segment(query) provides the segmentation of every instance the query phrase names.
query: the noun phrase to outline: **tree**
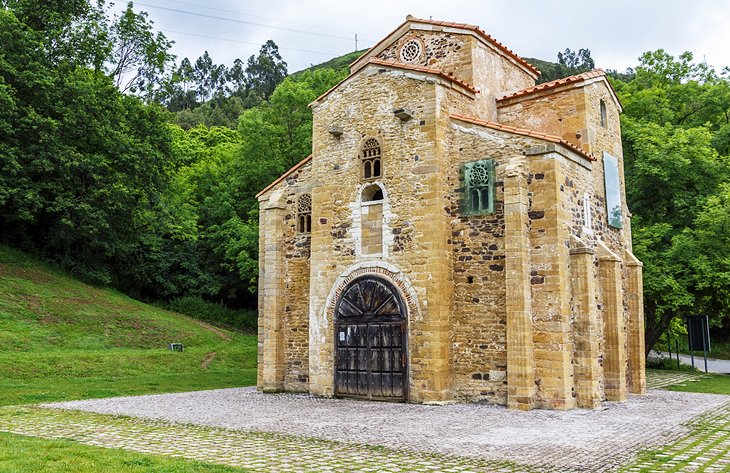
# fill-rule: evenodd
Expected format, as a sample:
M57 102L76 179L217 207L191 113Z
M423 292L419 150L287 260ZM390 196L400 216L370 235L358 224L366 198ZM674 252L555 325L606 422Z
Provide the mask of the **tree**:
M113 46L109 60L109 73L114 80L117 87L122 91L140 92L145 91L150 97L154 85L159 83L168 63L175 59L169 52L172 44L161 31L154 35L152 28L152 22L148 20L148 14L144 12L136 13L133 9L133 3L129 2L125 11L112 23L110 34Z
M595 68L595 63L591 56L590 50L586 49L580 49L577 53L568 48L563 52L557 52L558 63L555 63L533 58L525 58L527 61L535 66L542 72L537 82L538 84L547 82L577 74L591 70Z
M258 56L253 55L249 57L245 71L246 75L246 88L259 96L262 100L268 100L276 87L287 75L287 65L279 54L278 47L272 40L268 40L261 48Z
M580 49L577 53L568 48L563 53L559 52L557 56L558 58L559 64L571 69L582 71L587 70L592 70L595 66L594 60L592 59L590 49Z
M725 257L715 244L727 241L720 210L725 208L727 187L730 177L730 166L723 132L730 106L727 94L728 82L706 65L693 63L691 54L685 52L677 59L660 50L643 54L632 81L614 81L624 108L622 119L622 133L628 204L635 216L632 221L634 252L644 263L644 287L646 323L646 347L648 352L675 319L698 312L710 315L715 326L726 325L729 315L723 305L729 291Z
M246 80L245 71L242 60L237 57L234 61L233 66L227 70L227 75L226 79L229 84L228 93L233 96L239 96L245 93Z

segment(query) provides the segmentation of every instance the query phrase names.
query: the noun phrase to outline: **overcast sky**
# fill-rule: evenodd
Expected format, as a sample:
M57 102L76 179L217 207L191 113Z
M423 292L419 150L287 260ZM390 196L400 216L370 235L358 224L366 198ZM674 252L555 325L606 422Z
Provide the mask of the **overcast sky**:
M240 1L228 0L142 0L135 2L135 9L147 11L158 29L175 42L173 52L179 58L188 57L193 61L207 49L215 63L230 65L237 56L244 60L256 52L267 39L274 39L291 73L354 50L356 33L358 49L370 47L404 21L407 14L423 18L476 24L521 56L555 61L557 52L567 49L589 48L598 68L623 70L635 65L641 52L663 48L675 56L686 50L693 52L697 61L703 60L719 69L730 64L730 0L648 0L564 0L489 0L477 1L455 0L423 0L413 1L361 0L357 1L295 0ZM115 8L125 5L123 0Z

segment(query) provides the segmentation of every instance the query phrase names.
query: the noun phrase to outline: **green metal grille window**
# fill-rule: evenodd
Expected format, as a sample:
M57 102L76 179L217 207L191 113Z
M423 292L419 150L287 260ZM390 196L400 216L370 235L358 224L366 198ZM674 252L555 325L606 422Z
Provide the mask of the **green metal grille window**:
M494 160L489 159L464 164L463 169L464 183L463 212L470 215L495 213L495 165Z

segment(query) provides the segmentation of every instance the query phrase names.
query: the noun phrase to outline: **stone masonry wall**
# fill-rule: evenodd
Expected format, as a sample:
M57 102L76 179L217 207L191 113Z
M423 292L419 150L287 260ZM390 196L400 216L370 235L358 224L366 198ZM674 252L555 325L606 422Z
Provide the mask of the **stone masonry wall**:
M440 70L452 74L457 78L477 88L480 92L470 107L472 116L491 121L497 121L497 114L494 99L499 96L534 85L534 79L518 66L507 60L497 52L472 35L413 29L376 56L381 59L403 62L400 52L402 46L412 40L418 41L422 46L422 55L411 63Z
M405 62L400 56L400 51L402 46L412 40L420 41L422 54L409 63L436 69L449 73L463 81L473 85L473 75L471 65L471 48L473 39L470 35L433 32L421 30L412 30L381 52L377 57L381 59L399 62Z
M283 312L281 328L283 355L283 389L290 391L306 391L308 387L309 325L309 309L308 305L310 264L310 235L297 233L297 203L300 195L311 192L311 163L307 163L270 190L268 194L278 191L284 208L283 217L283 232L280 236L283 244L280 249L283 262L282 273L278 276L283 279ZM264 228L264 236L263 241L266 237L266 229Z
M598 80L585 84L549 93L538 94L528 99L503 103L499 110L500 120L514 126L520 126L558 135L592 153L597 159L587 180L583 175L568 167L563 185L569 190L568 199L572 221L571 232L592 248L599 242L603 242L609 250L621 258L631 250L631 233L629 212L625 196L625 181L621 181L623 228L619 229L608 226L605 195L603 152L607 152L617 157L619 162L619 174L623 177L623 164L620 131L619 111L609 89L603 81ZM629 310L629 300L638 296L628 292L629 287L640 287L628 280L630 270L622 263L621 268L622 282L619 296L623 302L623 320L620 324L624 333L617 340L627 340L621 350L627 351L631 343L627 336L631 320L639 316ZM579 204L587 192L591 212L591 228L587 230L583 228L584 211ZM605 305L604 287L599 284L596 289L597 305L601 310ZM601 315L599 324L601 335L601 361L603 358L606 323ZM606 126L601 126L600 107L601 99L606 104ZM633 358L637 367L642 355L635 353ZM636 340L634 346L639 346L640 341ZM632 362L630 357L625 363Z
M412 401L443 399L451 395L449 370L450 354L444 342L450 338L447 307L451 300L449 256L442 247L445 243L446 220L438 188L443 163L435 145L437 141L435 84L426 80L408 79L400 72L368 67L314 108L313 171L317 181L313 194L313 212L310 329L310 390L318 394L331 395L333 391L333 322L325 317L327 301L337 277L348 272L348 268L382 260L382 256L357 254L355 249L361 245L361 229L356 228L360 210L357 194L363 186L360 176L359 149L366 138L373 137L379 139L382 151L383 177L376 181L384 188L383 223L383 244L387 262L399 269L415 288L421 315L409 314L409 358ZM415 112L413 118L403 123L391 111L402 106ZM335 138L327 131L334 124L342 125L343 135Z
M378 56L399 61L399 46L416 38L423 46L422 64L451 73L482 90L477 96L451 89L447 80L423 73L369 65L313 106L313 158L261 197L261 269L259 356L259 385L267 389L306 390L325 397L334 394L334 331L333 310L338 284L355 274L376 272L408 291L408 360L409 400L413 402L450 400L486 401L527 409L534 407L563 409L598 406L606 391L602 364L610 353L611 398L625 396L627 378L640 392L644 383L638 359L624 356L630 347L635 352L642 346L636 336L642 329L630 311L638 312L640 293L640 263L630 256L630 223L623 181L623 229L607 227L602 151L616 155L623 176L618 108L604 82L597 81L497 107L493 97L534 85L532 77L473 36L414 29ZM493 215L462 215L463 164L484 159L496 160L496 206ZM599 158L591 164L569 149L533 138L495 130L449 118L455 113L559 135ZM360 148L370 137L379 140L382 153L382 178L365 181L361 174ZM297 235L296 202L304 191L312 194L312 235ZM363 192L374 183L383 188L383 202L362 203ZM397 108L411 109L413 117L403 122L392 113ZM608 115L607 126L600 126L600 99L605 101ZM585 227L584 197L588 196L591 226ZM524 299L511 305L506 299L517 290ZM518 246L505 241L506 230L521 242ZM508 307L521 323L508 320ZM343 130L338 137L329 132L334 126ZM274 267L282 279L276 280L270 269Z
M479 109L476 116L484 120L493 121L498 121L498 115L494 99L512 92L534 86L535 82L533 78L520 68L507 60L498 53L480 41L475 41L475 46L472 51L473 83L480 91Z
M450 181L453 185L449 196L452 231L450 240L454 257L454 278L455 286L453 312L454 330L454 387L459 397L470 400L486 400L505 405L507 392L506 381L506 359L505 264L502 183L504 171L511 162L522 160L525 150L545 145L540 140L512 135L459 122L454 120L452 124L449 143L451 160ZM460 209L463 189L460 172L463 163L483 159L496 159L496 213L491 215L463 216ZM549 339L548 333L569 333L569 327L560 324L551 330L550 320L546 320L536 335L536 348L550 347L571 350L570 341ZM552 283L553 271L549 263L539 261L533 264L532 286L544 288ZM556 188L547 172L531 173L532 189ZM541 318L550 318L548 307L554 305L551 300L542 300L538 294L534 314L536 322L543 323ZM543 206L529 213L530 222L541 223L547 209ZM530 167L555 160L545 160L544 156L527 156ZM543 357L537 356L541 370L553 361L547 351ZM570 365L570 360L557 360L552 370L559 370ZM563 290L556 281L555 291ZM547 261L555 259L546 254ZM551 373L564 378L565 374ZM545 345L540 345L541 339L545 339ZM563 256L567 259L567 247ZM540 235L532 230L531 235ZM562 317L568 312L564 308Z

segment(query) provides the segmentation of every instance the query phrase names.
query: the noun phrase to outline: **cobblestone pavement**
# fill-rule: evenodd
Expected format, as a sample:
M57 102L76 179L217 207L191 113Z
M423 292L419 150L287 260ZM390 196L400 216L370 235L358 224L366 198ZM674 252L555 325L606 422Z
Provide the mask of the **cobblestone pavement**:
M55 403L65 409L34 407L0 407L0 431L46 438L67 438L84 444L193 459L205 462L242 467L255 472L572 472L730 472L730 397L651 390L648 396L632 397L627 403L607 403L604 411L573 410L568 412L544 411L519 412L488 405L463 405L429 406L322 399L304 395L263 395L250 388ZM652 386L687 382L687 377L651 372L648 377Z
M669 445L644 454L631 465L621 471L636 473L693 472L715 473L730 472L730 401L723 408L712 411L692 420L688 425L692 428L692 433Z
M72 411L52 409L14 407L0 409L0 431L51 439L62 438L74 440L87 445L124 449L144 453L180 457L211 463L242 467L255 472L285 473L290 472L443 472L466 473L473 472L536 473L538 470L505 462L491 461L354 444L350 444L286 435L232 430Z
M102 414L128 415L142 418L251 432L286 434L350 444L362 444L494 461L508 461L544 470L554 468L566 470L611 471L631 460L640 450L656 448L688 434L691 430L683 424L695 417L728 401L725 396L670 392L654 390L647 396L634 396L626 403L606 403L602 411L574 410L565 412L542 410L522 412L491 405L457 404L442 406L384 403L319 398L302 394L263 394L250 387L209 391L57 403L51 406L90 411Z
M647 370L647 388L657 389L684 383L698 381L704 375L700 373L685 372L664 370Z
M278 434L234 430L66 410L31 407L0 408L0 431L51 439L58 438L70 439L88 445L129 450L144 453L181 457L205 462L241 467L257 472L472 472L521 473L583 471L614 471L621 466L614 463L603 468L587 466L573 468L517 465L513 463L348 443ZM677 442L641 455L632 462L633 455L628 451L621 471L630 473L691 472L721 473L730 471L730 400L723 405L687 423L689 432Z

